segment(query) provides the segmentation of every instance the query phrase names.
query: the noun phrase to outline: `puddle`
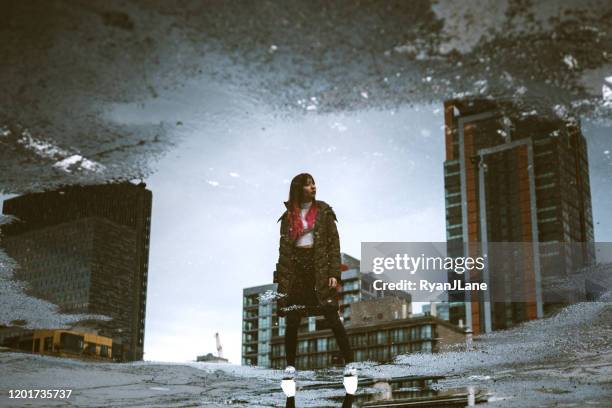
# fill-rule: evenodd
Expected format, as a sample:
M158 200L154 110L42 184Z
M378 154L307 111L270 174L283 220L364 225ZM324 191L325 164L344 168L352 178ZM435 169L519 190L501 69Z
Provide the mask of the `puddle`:
M486 390L474 387L452 388L442 389L436 384L445 377L419 377L412 376L389 379L384 378L374 379L363 379L359 381L359 387L356 395L349 395L330 397L325 400L337 402L337 406L348 407L460 407L473 406L480 403L487 402ZM330 384L314 384L301 387L297 392L309 390L321 390L333 388L342 388L341 383L334 387ZM288 398L286 407L295 407L295 400Z
M542 388L538 388L534 389L542 393L551 394L566 394L571 393L571 391L558 388L554 387L540 387Z

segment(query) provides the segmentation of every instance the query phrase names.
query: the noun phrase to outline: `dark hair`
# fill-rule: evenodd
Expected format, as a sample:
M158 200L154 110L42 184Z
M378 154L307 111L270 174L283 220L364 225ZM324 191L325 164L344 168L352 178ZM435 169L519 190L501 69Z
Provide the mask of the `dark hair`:
M290 185L289 198L288 203L290 209L297 208L301 205L303 198L303 188L308 182L308 180L312 180L313 183L315 183L314 179L311 174L305 173L300 173L293 178Z

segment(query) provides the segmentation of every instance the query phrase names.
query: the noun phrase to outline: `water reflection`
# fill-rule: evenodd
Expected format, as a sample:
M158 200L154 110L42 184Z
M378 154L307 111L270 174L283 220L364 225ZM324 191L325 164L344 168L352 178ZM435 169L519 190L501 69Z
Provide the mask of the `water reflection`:
M329 398L329 400L333 401L344 407L365 407L369 406L384 407L389 406L400 407L404 406L417 407L426 407L439 406L456 408L476 405L487 401L486 394L483 390L473 387L442 389L438 386L438 381L443 377L399 377L391 379L363 379L359 381L359 388L356 394L348 394ZM300 391L316 389L326 389L329 385L303 386ZM295 397L288 397L286 401L286 407L296 407ZM298 393L298 403L299 407L299 391ZM331 405L326 401L326 406Z
M355 401L355 396L351 394L346 394L342 401L342 408L349 408L353 406L353 402ZM296 408L295 397L287 397L285 407L288 408Z
M158 0L101 6L82 1L33 5L19 2L2 3L3 40L0 48L2 88L0 95L0 152L3 188L18 190L50 186L76 179L80 182L113 178L145 177L155 170L148 161L166 153L183 133L201 133L206 124L233 127L264 105L272 116L358 112L370 109L394 110L402 106L434 103L451 98L478 97L511 100L526 110L553 115L563 111L608 122L612 105L610 19L610 3L605 1L552 0L533 2L499 1L485 11L478 0L464 1L460 7L449 1L383 2L338 2L313 5L303 1L269 2L264 5L235 3L187 1L177 5ZM234 105L236 101L249 101L245 105L217 116L215 106ZM54 167L52 172L41 172L41 168ZM11 176L19 166L20 177Z
M14 221L2 226L2 245L6 252L18 265L13 277L26 285L25 293L12 293L13 298L4 300L15 308L14 325L38 329L33 331L16 331L10 327L0 329L0 334L9 346L31 352L60 355L65 354L104 358L118 361L141 360L143 355L144 327L152 198L152 193L142 184L121 183L82 187L70 186L57 190L23 195L6 200L3 206L3 214L12 216ZM53 326L32 327L31 319L36 311L16 307L30 296L56 304L59 312L81 315L81 320L71 325L71 331L56 330ZM88 315L110 316L108 321L87 319Z
M0 191L21 196L5 202L5 212L21 219L3 228L0 256L1 329L17 348L47 352L79 350L124 361L143 358L145 313L148 317L149 359L185 360L206 352L199 340L219 330L234 335L242 306L230 297L244 287L270 282L277 243L276 219L286 193L286 179L304 169L322 177L321 194L337 204L344 248L356 257L362 240L461 241L460 223L471 238L486 231L485 221L495 224L495 240L522 240L540 225L544 240L611 241L612 225L608 216L611 201L612 149L609 133L612 108L611 7L610 1L501 1L486 9L480 1L415 1L314 3L298 1L256 3L183 1L180 5L157 0L108 4L80 1L44 3L6 2L0 6L0 79ZM482 331L503 328L544 313L544 297L523 308L512 302L472 313ZM156 193L156 228L150 262L148 258L151 196L143 187L96 186L110 180L129 180L143 177ZM592 267L591 292L599 296L610 289L610 264ZM250 356L260 365L269 365L272 330L262 332L260 349ZM458 156L459 142L445 143L444 136L464 131L481 139ZM567 257L557 272L593 265L590 254ZM461 163L462 159L470 202L463 216L458 191ZM465 114L493 112L491 120L455 126ZM74 331L23 333L24 329L59 328L69 321ZM81 335L92 327L101 337L113 339L112 351L102 351L107 341ZM535 143L533 164L525 159L523 138ZM364 358L399 352L395 344L371 354L363 347ZM402 394L384 381L375 395ZM456 324L473 315L460 308L451 315ZM231 362L244 362L238 346L229 349ZM498 280L503 295L521 291ZM527 273L529 291L536 288L529 268L515 268ZM528 196L531 187L550 192ZM478 229L477 213L481 210L483 230ZM156 273L147 279L149 261ZM243 349L253 351L257 340Z

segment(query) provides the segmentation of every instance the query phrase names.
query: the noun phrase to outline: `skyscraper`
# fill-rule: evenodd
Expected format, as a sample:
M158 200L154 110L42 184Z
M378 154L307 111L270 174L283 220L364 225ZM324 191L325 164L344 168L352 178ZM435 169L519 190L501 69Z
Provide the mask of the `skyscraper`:
M111 321L80 322L80 325L90 327L101 335L113 338L113 356L122 361L142 360L143 354L152 193L143 184L120 183L90 186L71 186L52 191L22 195L3 202L3 213L15 216L19 220L2 227L2 245L6 251L19 264L14 278L26 281L31 294L55 303L65 312L99 314L111 317Z
M243 292L242 347L242 365L255 365L265 367L270 367L270 341L272 337L278 335L279 329L279 319L276 313L276 301L272 299L272 295L266 297L266 295L276 291L276 284L268 284L255 287L245 288Z
M521 114L512 104L483 100L451 100L445 102L445 127L446 159L444 167L448 251L450 256L488 255L493 243L515 243L515 250L522 242L521 257L488 257L488 266L482 273L474 272L460 276L451 272L448 278L490 282L491 291L486 294L450 293L450 321L456 323L462 318L476 333L509 327L518 322L540 317L556 303L554 286L561 280L571 278L574 271L594 261L593 240L593 227L586 142L576 121L546 118L533 113ZM523 301L515 301L518 293Z

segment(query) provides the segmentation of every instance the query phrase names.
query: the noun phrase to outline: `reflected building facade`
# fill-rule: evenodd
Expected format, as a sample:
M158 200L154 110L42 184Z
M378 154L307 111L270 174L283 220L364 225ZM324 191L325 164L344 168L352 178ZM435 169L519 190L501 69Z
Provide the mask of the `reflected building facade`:
M283 340L285 332L285 318L277 316L277 305L273 295L276 291L276 284L268 284L243 289L242 346L242 365L255 365L263 367L278 366L284 358L284 349ZM342 272L339 296L340 313L346 327L377 321L382 321L379 315L396 319L405 319L411 314L411 296L407 292L374 290L373 285L374 280L381 279L381 275L360 272L360 264L359 260L345 253L341 253ZM312 316L301 320L298 332L298 341L308 338L312 339L319 338L326 339L318 341L326 344L331 332L322 316ZM329 343L331 348L326 351L325 358L321 357L317 361L325 366L333 363L338 351L332 338ZM384 298L381 311L377 309L381 307L378 303L368 303ZM303 363L302 351L298 350L298 358ZM359 322L353 321L355 311ZM396 308L391 311L391 304Z
M411 297L409 293L403 291L389 290L374 290L374 282L378 279L384 279L384 275L376 275L372 273L364 273L360 271L360 261L357 259L345 253L341 253L341 262L346 270L342 270L341 277L340 306L341 315L345 324L351 322L352 309L351 305L357 302L366 301L384 297L391 297L405 299L407 306L407 313L410 314L411 301Z
M594 262L592 209L586 141L581 132L579 122L547 118L533 114L521 114L514 106L489 100L450 100L445 102L445 133L446 159L444 166L448 254L455 257L483 255L490 243L530 243L522 256L511 259L488 258L488 266L483 273L449 274L449 280L486 281L491 286L490 300L480 294L465 292L449 294L450 305L449 320L456 324L461 320L477 333L506 328L522 321L538 318L561 303L554 288L561 280L571 280L576 270ZM522 293L523 302L502 300L511 298L513 293ZM563 294L562 298L579 300L580 295ZM569 243L580 243L565 247Z
M456 345L465 343L465 330L433 316L411 316L406 314L406 300L388 296L354 303L352 320L345 326L353 352L355 361L368 361L387 362L402 354L419 353L433 353L449 350ZM298 369L318 369L341 364L342 360L337 343L331 329L325 326L323 321L317 321L317 325L311 331L309 327L299 327L297 343L296 365ZM271 368L283 369L286 363L284 339L281 335L271 339Z
M273 335L278 335L279 329L279 319L276 313L276 302L271 299L271 296L265 296L276 291L276 284L267 284L243 289L243 307L242 330L242 365L255 365L265 367L270 367L270 341Z
M58 305L60 312L106 315L111 321L82 321L77 324L113 340L113 358L119 361L143 360L143 355L152 193L142 184L121 183L90 186L71 186L52 191L24 195L7 200L3 203L3 213L18 218L15 222L2 226L2 246L18 265L14 277L27 283L27 293Z

